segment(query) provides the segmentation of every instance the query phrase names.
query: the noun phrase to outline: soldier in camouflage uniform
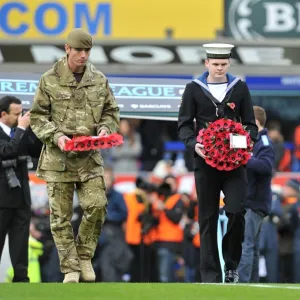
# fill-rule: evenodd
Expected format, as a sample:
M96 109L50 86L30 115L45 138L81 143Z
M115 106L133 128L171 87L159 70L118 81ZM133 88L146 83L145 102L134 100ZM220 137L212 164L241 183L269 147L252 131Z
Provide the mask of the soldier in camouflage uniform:
M73 136L104 136L118 131L119 122L119 109L105 76L87 61L92 47L92 37L82 29L74 29L69 35L65 47L67 55L63 57L48 71L42 75L35 95L30 118L32 130L44 144L37 168L37 176L47 182L47 189L51 214L50 217L51 229L59 254L61 271L65 274L64 282L79 282L80 274L83 281L95 281L95 275L91 262L106 214L107 200L105 194L105 184L103 178L103 161L99 151L95 150L80 152L64 152L64 144ZM72 204L73 194L76 187L80 203L84 213L77 237L74 241L73 231L70 221L73 215Z

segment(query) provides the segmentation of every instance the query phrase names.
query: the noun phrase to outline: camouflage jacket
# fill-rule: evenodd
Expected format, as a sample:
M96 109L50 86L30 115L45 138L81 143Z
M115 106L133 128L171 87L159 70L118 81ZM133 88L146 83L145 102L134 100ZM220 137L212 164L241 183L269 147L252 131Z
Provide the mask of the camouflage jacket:
M119 109L105 76L100 72L91 64L87 63L86 68L81 81L77 83L74 76L68 66L67 57L64 56L48 71L42 75L35 95L31 111L30 121L32 130L40 140L45 144L41 154L38 166L37 175L45 180L54 179L60 181L62 176L56 172L70 171L66 165L72 166L73 171L76 170L75 162L79 162L76 156L72 156L60 150L57 145L59 137L66 135L74 135L79 136L88 135L98 135L102 129L106 129L109 134L117 132L119 124ZM101 172L94 170L95 166L91 165L86 160L84 163L90 165L89 169L85 165L86 171L81 177L81 180L99 175ZM103 163L99 151L92 151L88 153L99 166ZM75 174L65 181L72 181L71 178L76 179Z

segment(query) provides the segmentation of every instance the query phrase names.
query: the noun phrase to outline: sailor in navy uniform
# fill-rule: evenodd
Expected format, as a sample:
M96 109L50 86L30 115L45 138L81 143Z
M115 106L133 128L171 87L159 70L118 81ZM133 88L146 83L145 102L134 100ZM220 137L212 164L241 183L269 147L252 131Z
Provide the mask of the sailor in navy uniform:
M225 282L238 282L239 278L237 268L241 257L245 223L244 214L244 204L247 193L247 180L245 167L240 167L231 171L220 171L208 165L204 160L205 156L202 151L203 146L196 141L199 130L206 127L206 123L215 121L220 118L225 118L239 120L250 134L252 141L256 140L258 130L255 120L251 98L248 88L245 82L227 73L230 63L231 49L235 46L226 44L203 44L207 54L205 65L208 70L199 77L186 85L179 112L178 125L179 138L185 143L186 147L194 149L194 170L197 194L199 205L199 218L201 245L201 254L200 265L202 281L215 283L223 281L219 257L217 241L217 227L219 215L219 208L220 192L223 191L224 195L225 209L228 220L227 232L222 240L222 249L225 266ZM194 118L196 122L196 130L194 124Z

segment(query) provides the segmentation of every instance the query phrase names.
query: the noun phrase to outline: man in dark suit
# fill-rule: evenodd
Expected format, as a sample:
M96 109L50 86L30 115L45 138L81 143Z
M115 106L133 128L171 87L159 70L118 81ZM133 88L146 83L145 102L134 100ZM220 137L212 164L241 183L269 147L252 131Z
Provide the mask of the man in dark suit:
M7 233L9 240L9 248L10 256L14 272L13 282L30 282L27 274L28 268L28 247L29 231L31 215L31 203L27 162L27 157L30 156L38 158L41 150L42 144L35 136L29 127L30 119L29 120L30 113L28 112L23 115L21 102L18 98L11 96L6 96L0 99L0 189L1 193L0 200L0 260L2 253Z

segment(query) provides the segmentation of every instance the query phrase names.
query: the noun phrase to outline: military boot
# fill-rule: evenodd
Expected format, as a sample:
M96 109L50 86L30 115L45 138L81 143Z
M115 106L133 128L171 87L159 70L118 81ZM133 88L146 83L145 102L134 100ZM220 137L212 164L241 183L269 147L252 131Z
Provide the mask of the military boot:
M77 283L79 282L80 272L69 272L71 273L67 273L65 274L63 283Z
M86 282L94 282L96 278L96 276L92 265L91 260L80 260L81 276L82 280Z

